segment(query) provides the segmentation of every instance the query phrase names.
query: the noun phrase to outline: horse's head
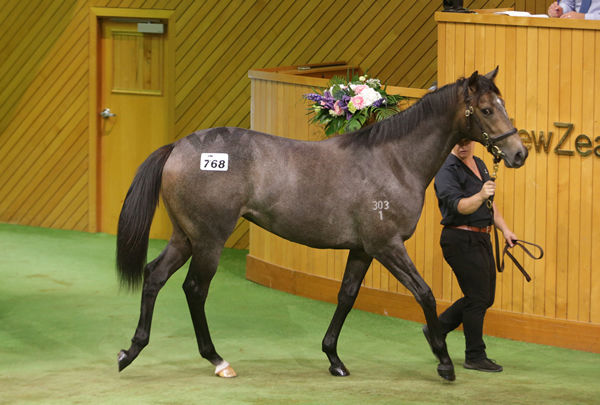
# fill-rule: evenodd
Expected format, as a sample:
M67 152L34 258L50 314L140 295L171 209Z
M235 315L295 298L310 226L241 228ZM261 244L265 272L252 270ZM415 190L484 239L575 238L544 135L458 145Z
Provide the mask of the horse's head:
M500 92L496 86L494 80L498 72L497 68L485 75L479 75L476 70L464 83L465 118L466 122L464 130L468 138L481 143L492 153L497 161L503 159L507 167L517 168L523 165L528 155L528 151L522 143L521 139L509 118L504 106L504 102L500 96Z

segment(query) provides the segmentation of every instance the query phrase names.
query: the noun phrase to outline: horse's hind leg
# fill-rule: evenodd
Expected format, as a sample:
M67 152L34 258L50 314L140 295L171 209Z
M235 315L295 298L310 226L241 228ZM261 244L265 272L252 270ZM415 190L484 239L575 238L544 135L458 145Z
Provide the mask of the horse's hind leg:
M356 299L362 282L370 264L373 258L363 252L351 250L349 254L342 282L338 296L338 305L322 343L322 349L327 356L330 362L329 372L335 376L346 376L350 374L337 354L337 343L342 326Z
M137 357L142 349L148 344L154 307L157 295L162 287L167 282L168 278L186 262L191 254L191 249L187 240L182 235L174 234L167 246L156 259L146 265L144 272L144 278L142 294L141 307L139 321L130 348L120 352L118 357L119 371L123 370L126 367Z
M184 282L183 287L187 300L196 336L199 351L202 357L206 359L216 366L215 373L222 377L236 377L235 371L217 353L211 339L205 312L205 304L210 284L216 272L221 251L222 251L222 245L215 245L210 249L203 245L201 249L194 247L192 258L188 274Z
M429 336L428 341L433 352L440 362L437 369L440 376L447 380L452 381L455 379L454 367L448 353L445 341L437 314L435 298L430 288L422 278L408 255L403 242L399 241L394 246L384 250L381 254L376 257L392 274L396 278L407 288L411 291L422 308L426 319Z

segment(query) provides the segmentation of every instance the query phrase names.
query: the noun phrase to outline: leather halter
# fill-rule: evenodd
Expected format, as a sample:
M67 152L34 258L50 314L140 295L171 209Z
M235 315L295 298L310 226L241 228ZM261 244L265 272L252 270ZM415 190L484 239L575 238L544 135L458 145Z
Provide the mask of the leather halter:
M503 159L505 155L496 144L497 143L510 136L517 133L517 129L513 127L512 129L492 138L483 128L480 121L474 111L474 107L470 104L471 98L469 95L469 88L468 83L466 80L463 86L463 97L466 106L465 115L467 123L467 130L470 130L472 120L478 127L482 134L483 142L484 147L493 155L495 164L497 164Z
M483 142L484 147L494 156L494 163L497 163L501 161L505 155L496 144L506 138L518 132L515 127L495 137L491 137L483 128L479 119L475 113L472 105L469 105L465 111L465 115L467 119L467 129L470 129L472 120L478 127L482 134Z

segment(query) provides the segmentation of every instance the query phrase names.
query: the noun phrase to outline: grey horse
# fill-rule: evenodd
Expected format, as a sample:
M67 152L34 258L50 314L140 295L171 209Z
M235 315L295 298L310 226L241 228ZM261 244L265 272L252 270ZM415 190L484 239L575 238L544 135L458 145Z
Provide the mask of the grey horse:
M423 206L425 190L458 140L468 138L482 143L509 167L521 167L527 158L527 152L509 119L495 81L497 69L485 75L473 74L428 94L407 110L355 132L316 142L297 141L245 129L224 127L201 130L153 152L139 168L124 202L119 220L117 243L117 265L122 284L133 288L143 282L140 318L130 348L118 354L119 371L128 366L148 343L155 300L162 286L191 256L191 263L183 285L195 331L200 354L216 367L215 374L234 377L235 371L217 352L212 342L206 320L205 303L210 283L216 271L223 246L240 216L283 238L315 248L349 249L349 254L335 312L321 346L330 361L330 374L345 377L349 372L337 354L337 341L345 319L353 305L368 267L375 258L414 295L423 310L430 336L429 343L439 362L437 370L443 379L454 380L455 374L437 316L435 298L408 255L404 243L414 232ZM173 233L167 245L157 258L146 264L149 229L161 193L173 227Z

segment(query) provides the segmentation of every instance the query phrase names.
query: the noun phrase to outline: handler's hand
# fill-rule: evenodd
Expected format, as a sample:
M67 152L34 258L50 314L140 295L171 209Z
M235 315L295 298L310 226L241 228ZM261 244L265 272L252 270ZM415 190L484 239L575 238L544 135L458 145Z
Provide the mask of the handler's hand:
M557 18L562 16L563 14L563 9L558 4L558 2L554 1L549 7L548 11L548 15L551 17Z
M485 182L481 189L479 193L481 197L483 200L487 200L487 199L495 194L495 191L496 185L494 181L488 180L489 181Z
M510 230L508 229L503 232L503 235L506 241L511 248L514 247L514 242L512 241L516 241L518 239L517 236Z

